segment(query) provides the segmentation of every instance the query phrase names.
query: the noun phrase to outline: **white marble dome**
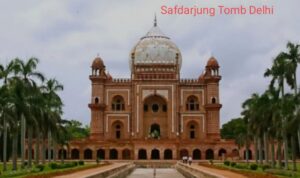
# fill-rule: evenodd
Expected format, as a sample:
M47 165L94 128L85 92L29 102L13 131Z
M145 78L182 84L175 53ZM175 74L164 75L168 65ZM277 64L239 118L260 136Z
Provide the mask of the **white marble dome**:
M132 65L141 64L174 64L174 65L178 64L180 69L181 68L182 58L181 53L177 46L163 33L161 31L157 25L155 20L154 25L146 35L140 39L136 45L135 45L131 51L130 56L129 64L131 69L132 69Z

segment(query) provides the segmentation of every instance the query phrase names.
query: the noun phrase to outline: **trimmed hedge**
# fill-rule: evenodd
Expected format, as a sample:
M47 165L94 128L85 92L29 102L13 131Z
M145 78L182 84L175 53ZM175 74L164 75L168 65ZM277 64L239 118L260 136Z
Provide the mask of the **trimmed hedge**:
M229 166L230 165L230 161L226 161L228 160L224 161L224 165Z
M257 170L258 166L257 164L251 164L250 167L251 170Z
M49 163L49 167L52 169L62 169L75 167L79 164L80 165L82 164L75 162L72 162L68 163L61 164L53 163Z
M43 171L45 167L46 166L39 164L41 165L38 165L34 166L38 169L40 170L38 171Z
M266 169L270 169L271 168L270 165L264 165L261 167L264 172Z
M231 162L230 165L231 167L235 167L237 165L236 162Z
M237 164L235 167L235 168L240 169L248 169L248 166L246 165L241 164Z

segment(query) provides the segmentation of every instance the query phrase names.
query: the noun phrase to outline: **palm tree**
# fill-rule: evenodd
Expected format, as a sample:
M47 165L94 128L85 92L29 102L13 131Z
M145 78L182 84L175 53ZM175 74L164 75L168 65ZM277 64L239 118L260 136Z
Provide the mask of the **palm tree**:
M20 118L24 115L28 115L28 108L26 99L27 99L25 95L24 94L24 87L23 82L18 79L19 78L14 78L11 85L11 101L13 113L15 119L15 123L16 124L12 125L13 145L13 157L14 171L16 167L17 152L18 134L20 128L19 128L21 124L21 120Z
M58 123L58 131L56 135L56 139L58 144L59 144L63 151L64 146L68 146L69 139L70 141L72 137L72 136L70 132L68 132L67 128L66 130L67 125L68 125L72 122L65 120L61 120L61 123ZM63 152L61 152L60 157L62 163L64 163L64 156Z
M274 84L277 83L279 91L280 90L281 91L282 105L284 104L284 99L285 91L284 93L285 88L284 86L286 77L289 81L290 75L286 72L287 70L287 64L285 59L285 55L282 53L280 53L275 59L273 62L273 67L272 65L271 69L267 69L267 70L264 75L265 77L272 76L271 82L269 86L274 87ZM282 117L283 123L282 127L283 131L282 134L284 146L284 153L285 165L285 169L288 169L288 143L286 127L287 122L285 116L284 118L284 114L282 112Z
M266 92L268 96L269 100L269 102L268 106L266 106L270 114L270 121L269 119L270 127L269 126L270 131L269 132L271 136L271 164L273 169L275 166L275 148L274 143L277 139L280 150L281 150L281 138L282 134L281 131L282 131L281 127L282 121L280 118L281 108L280 91L275 89L275 88L270 87L268 91ZM281 151L279 151L279 164L281 167Z
M25 62L19 59L16 59L16 62L19 67L19 69L18 74L20 79L23 83L24 87L24 91L25 95L30 95L32 87L36 86L36 82L35 82L34 78L36 78L42 81L44 80L44 76L39 72L36 71L36 68L39 61L37 58L31 58L26 62ZM23 112L19 115L21 118L21 157L22 165L24 165L25 155L25 138L26 128L26 124L29 120L30 115L28 114L26 119L25 113L24 109ZM27 113L29 108L26 108ZM32 147L32 145L29 146ZM31 151L32 150L28 151L31 152ZM28 158L31 159L33 158Z
M6 113L4 108L8 109L7 108L8 102L8 91L7 87L9 78L10 80L10 75L16 72L18 68L17 67L15 60L11 60L4 68L1 64L0 67L0 79L3 79L3 90L1 93L3 94L1 98L2 98L3 102L2 109L3 109L2 113L3 123L3 171L6 171L7 169L7 129L8 125L7 127Z
M51 79L47 81L45 85L41 87L43 93L46 101L45 115L45 119L48 127L44 128L44 131L47 131L48 139L48 155L49 163L51 160L51 139L52 141L51 135L55 135L58 129L56 124L60 122L61 119L60 116L62 113L62 108L63 104L57 92L63 90L63 86L55 79ZM54 151L56 151L55 149L54 147ZM56 156L54 153L54 157Z
M43 124L42 115L43 103L42 101L43 99L40 93L40 87L34 86L32 88L32 93L35 93L29 95L29 99L28 102L30 107L29 109L31 114L29 116L30 119L27 119L28 125L28 167L31 167L32 161L32 143L33 135L39 135L39 126ZM38 144L39 140L37 136L36 139L36 155L35 153L36 160L36 164L38 164L39 150L39 146Z
M290 135L291 143L292 156L293 164L293 170L295 171L297 170L296 163L296 147L295 138L294 136L298 129L298 122L295 118L296 105L297 101L293 94L287 94L284 96L285 102L282 109L287 120L286 130L289 131L286 133Z
M34 118L34 119L31 120L33 121L31 129L33 130L33 135L35 135L35 164L39 164L40 146L41 137L41 133L43 126L44 124L45 126L44 119L45 100L42 94L41 89L40 87L36 87L35 90L34 94L31 99L31 112ZM28 141L29 143L30 141L29 140L33 138L29 136ZM27 156L29 157L29 165L31 156ZM28 144L29 147L32 144Z
M260 96L256 93L254 93L254 94L242 104L243 109L242 114L244 116L246 124L247 122L248 124L248 129L252 131L254 139L255 147L255 159L256 163L258 162L257 157L257 150L258 150L257 146L259 143L259 150L262 150L260 142L261 135L260 132L260 123L259 125L260 120L258 117L259 114L256 112L259 111L255 108L257 108L257 104ZM261 162L262 158L261 154L259 154L260 162Z
M299 62L300 64L300 45L298 44L294 44L290 42L288 42L287 45L288 52L282 52L283 57L284 57L287 62L287 64L288 68L287 73L289 73L289 77L287 78L287 82L291 89L294 89L294 95L296 96L298 92L297 79L297 67ZM298 128L297 132L299 148L300 148L300 122L298 122ZM291 141L294 142L294 139L292 138ZM299 107L295 109L299 110ZM295 146L293 143L292 145L295 147ZM294 150L295 150L295 148L291 148ZM295 155L292 156L295 157ZM296 116L295 114L294 117ZM291 136L294 137L293 135ZM294 168L296 168L295 166Z
M268 158L269 152L269 147L268 149L269 140L268 142L269 136L270 128L272 124L270 124L271 122L271 118L272 110L270 110L270 105L271 105L269 96L268 91L265 91L261 96L259 99L258 104L258 108L257 108L261 116L261 120L260 124L261 124L264 147L264 153L265 163L268 164L269 164L269 156Z
M9 101L9 97L7 93L8 93L7 88L3 86L3 87L0 88L0 117L2 121L3 119L3 126L2 124L3 130L3 171L6 171L7 169L7 131L8 123L6 121L8 115L7 110L9 109L7 105L7 104Z
M28 61L24 62L17 58L16 58L7 65L6 69L0 64L0 79L3 79L3 85L0 89L1 93L0 104L0 118L3 119L3 126L9 125L13 140L12 144L13 156L13 170L17 170L17 163L18 137L21 127L21 151L22 167L24 166L25 156L25 140L26 126L27 124L28 146L28 166L31 167L32 157L32 149L33 135L35 135L36 141L36 163L38 163L38 153L41 133L43 133L43 138L46 138L44 133L47 133L55 135L61 127L63 123L61 118L63 105L61 100L57 93L59 91L63 89L63 87L57 80L53 79L47 81L46 85L39 87L37 81L41 81L40 83L44 82L44 77L41 73L36 71L36 68L39 60L35 58L30 58ZM3 143L5 149L3 150L4 156L6 159L7 132L8 127L4 127L4 138ZM44 153L45 148L44 145L45 141L43 141L43 164L44 162ZM3 169L6 170L6 160L5 158ZM58 141L55 136L53 141ZM53 139L49 138L49 143ZM8 124L7 121L11 121Z

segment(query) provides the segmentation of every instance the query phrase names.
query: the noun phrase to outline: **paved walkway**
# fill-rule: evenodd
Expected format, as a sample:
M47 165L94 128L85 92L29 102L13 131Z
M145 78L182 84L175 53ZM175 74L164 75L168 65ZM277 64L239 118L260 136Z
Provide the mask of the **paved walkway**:
M168 168L157 168L156 170L156 174L155 178L184 178L184 176L179 173L176 169ZM150 168L137 168L128 176L125 178L153 178L154 176L154 169Z
M240 174L233 172L225 170L223 170L212 168L207 167L198 165L197 163L193 164L190 166L192 167L199 170L204 171L202 172L212 173L217 176L223 178L247 178L247 177L241 174Z
M85 178L85 177L94 175L111 169L127 164L128 163L112 163L114 164L107 165L102 167L94 168L89 169L77 172L74 173L61 176L57 176L54 178Z
M126 164L128 163L115 163L101 167L89 169L61 176L57 176L54 178L83 178L97 174ZM245 176L234 172L212 168L211 168L199 165L195 163L190 166L203 172L209 173L221 178L248 178ZM154 178L184 178L184 176L179 173L176 169L168 168L157 168L156 171L156 177ZM137 168L126 178L153 178L154 170L151 168Z

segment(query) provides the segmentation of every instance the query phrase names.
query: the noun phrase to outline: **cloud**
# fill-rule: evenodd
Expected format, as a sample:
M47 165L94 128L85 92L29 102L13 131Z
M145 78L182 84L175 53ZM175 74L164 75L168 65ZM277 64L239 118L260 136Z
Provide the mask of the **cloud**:
M208 58L213 54L218 60L221 66L222 79L220 85L221 101L223 105L221 112L221 123L225 123L233 117L238 117L241 111L241 103L254 92L263 92L268 83L269 79L263 78L263 73L271 64L273 58L281 51L285 49L285 45L289 40L299 43L300 17L298 10L300 1L295 0L287 1L245 1L241 0L231 1L214 0L210 1L198 0L174 0L164 1L160 0L146 1L137 0L129 1L108 1L100 0L84 1L76 0L71 2L58 0L46 1L29 0L25 1L11 1L1 2L0 11L0 62L4 63L17 56L24 59L35 56L41 59L40 70L50 77L56 77L66 88L61 94L65 104L63 117L82 120L81 121L88 125L90 120L90 113L87 105L90 100L90 82L88 78L92 61L98 52L103 59L107 68L113 77L130 77L130 72L128 64L128 57L131 49L144 34L149 30L153 23L153 14L157 13L159 27L180 47L183 57L183 63L180 76L187 78L197 78L204 69ZM169 5L182 4L188 6L215 6L222 4L229 6L235 6L248 3L260 5L265 4L273 4L276 10L275 15L257 16L221 16L213 17L201 16L197 17L172 15L160 15L160 5Z

